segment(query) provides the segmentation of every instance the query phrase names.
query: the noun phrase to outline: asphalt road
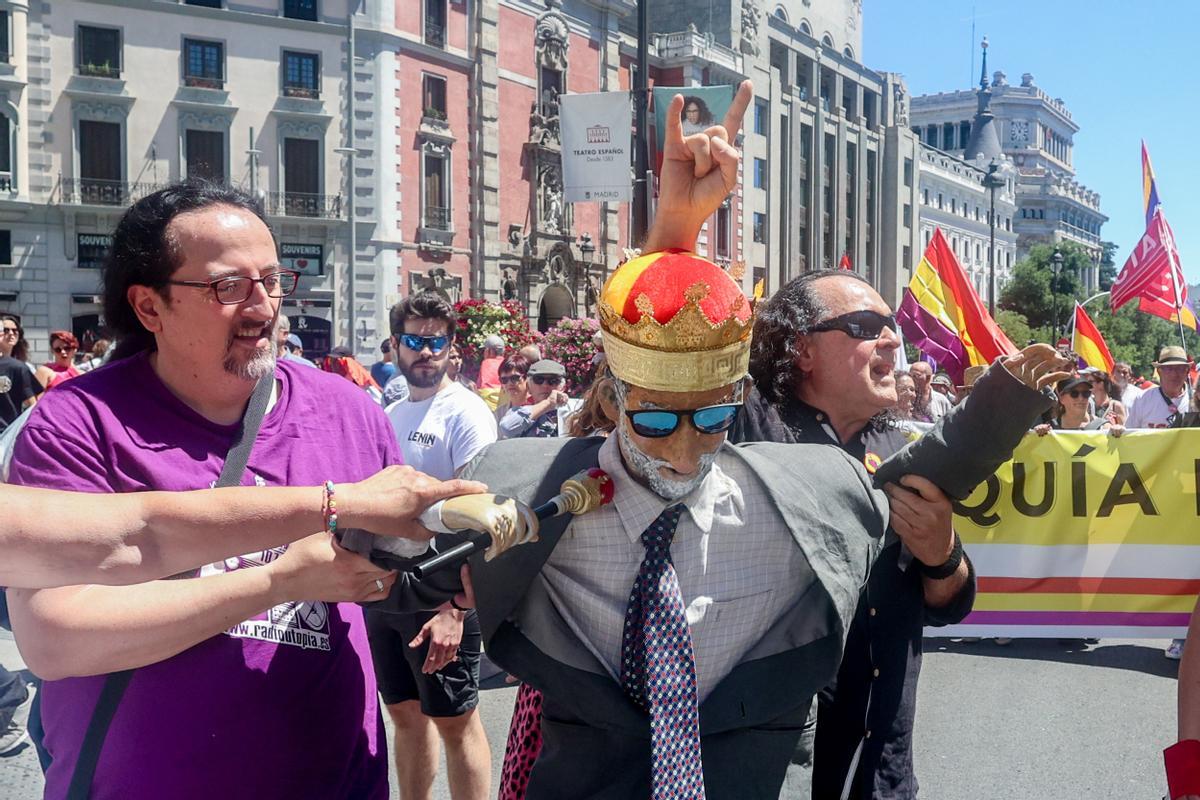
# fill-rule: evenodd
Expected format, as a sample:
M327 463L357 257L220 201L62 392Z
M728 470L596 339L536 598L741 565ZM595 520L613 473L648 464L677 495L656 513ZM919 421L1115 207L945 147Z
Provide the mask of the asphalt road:
M917 771L925 800L1075 800L1159 800L1166 791L1160 751L1174 740L1176 665L1162 656L1163 641L1102 640L1099 645L1061 644L1055 640L1018 640L1006 648L987 640L975 644L929 638L920 688L915 745ZM0 799L35 800L41 797L41 776L31 747L13 757L0 760ZM493 750L495 785L515 692L508 688L484 692L480 708ZM0 631L0 664L11 669L22 665L7 632ZM444 780L440 776L433 793L436 800L450 799Z

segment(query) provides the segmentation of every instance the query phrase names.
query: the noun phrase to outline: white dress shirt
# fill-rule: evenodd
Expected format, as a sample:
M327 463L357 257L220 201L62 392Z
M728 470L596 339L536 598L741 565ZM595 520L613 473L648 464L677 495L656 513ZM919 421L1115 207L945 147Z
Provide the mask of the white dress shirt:
M782 614L792 608L814 581L812 570L762 483L729 445L723 445L709 475L694 492L681 500L689 512L681 516L671 550L693 642L700 702L730 673ZM615 481L614 503L572 520L539 575L556 611L614 679L619 681L622 634L632 586L646 552L640 535L670 503L630 477L622 461L616 435L602 445L598 463Z

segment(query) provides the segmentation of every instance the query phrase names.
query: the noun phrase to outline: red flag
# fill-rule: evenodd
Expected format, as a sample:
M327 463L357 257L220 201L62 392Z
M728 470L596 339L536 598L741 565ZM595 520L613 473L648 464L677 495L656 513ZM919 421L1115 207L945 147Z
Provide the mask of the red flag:
M1170 228L1160 208L1155 211L1150 224L1124 265L1111 289L1110 302L1113 312L1134 298L1146 298L1163 301L1175 309L1175 281L1184 279L1178 272L1174 241Z
M839 269L851 271L853 270L852 263L848 251L844 251L838 265Z

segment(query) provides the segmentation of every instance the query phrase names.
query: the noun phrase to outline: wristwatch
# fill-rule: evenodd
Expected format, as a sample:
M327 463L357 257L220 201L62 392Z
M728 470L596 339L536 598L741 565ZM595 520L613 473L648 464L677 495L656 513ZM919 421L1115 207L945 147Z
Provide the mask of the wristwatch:
M956 573L963 560L964 554L962 542L957 532L955 532L953 549L950 555L943 564L936 566L930 566L918 560L922 576L937 580L946 579Z

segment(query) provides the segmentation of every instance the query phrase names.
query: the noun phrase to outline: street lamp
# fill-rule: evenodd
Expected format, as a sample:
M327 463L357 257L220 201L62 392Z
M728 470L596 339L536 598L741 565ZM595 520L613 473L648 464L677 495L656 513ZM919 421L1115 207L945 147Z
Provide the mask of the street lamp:
M995 317L995 293L996 289L995 268L996 188L1006 185L1006 180L998 174L1001 164L994 158L989 164L984 180L984 185L989 189L990 195L989 230L990 241L989 250L989 286L988 303L990 316Z
M1058 331L1059 323L1059 313L1057 295L1060 272L1063 264L1064 258L1060 250L1056 248L1051 258L1052 271L1051 294L1051 299L1053 314L1053 340L1052 345L1057 346L1059 335Z
M592 265L594 255L596 250L589 233L585 232L580 235L579 246L581 255L581 259L584 265L584 289L585 311L590 317L591 311L591 281L592 281L590 269Z

